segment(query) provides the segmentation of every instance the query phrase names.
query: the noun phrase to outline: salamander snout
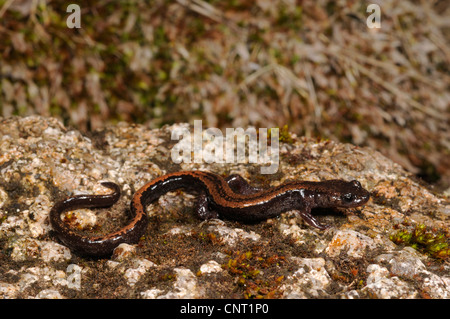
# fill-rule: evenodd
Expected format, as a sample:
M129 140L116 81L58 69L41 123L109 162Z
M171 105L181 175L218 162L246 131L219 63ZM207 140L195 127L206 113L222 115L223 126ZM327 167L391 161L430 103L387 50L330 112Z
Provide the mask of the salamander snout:
M349 182L347 187L344 187L344 191L341 196L341 205L348 207L357 207L362 205L366 203L370 198L370 193L365 189L361 185L359 181L355 180Z

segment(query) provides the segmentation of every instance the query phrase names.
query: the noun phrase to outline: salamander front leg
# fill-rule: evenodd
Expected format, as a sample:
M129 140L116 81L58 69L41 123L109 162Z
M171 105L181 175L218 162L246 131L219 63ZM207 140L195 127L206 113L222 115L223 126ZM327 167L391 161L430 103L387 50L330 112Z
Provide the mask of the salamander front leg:
M203 193L200 193L197 199L196 207L195 209L197 214L200 219L204 220L217 218L219 217L217 212L213 211L210 209L208 199L206 193L201 192Z
M300 216L304 219L306 223L313 227L317 228L321 230L324 230L330 227L331 226L322 224L312 215L311 214L309 210L302 210L304 211L299 211Z

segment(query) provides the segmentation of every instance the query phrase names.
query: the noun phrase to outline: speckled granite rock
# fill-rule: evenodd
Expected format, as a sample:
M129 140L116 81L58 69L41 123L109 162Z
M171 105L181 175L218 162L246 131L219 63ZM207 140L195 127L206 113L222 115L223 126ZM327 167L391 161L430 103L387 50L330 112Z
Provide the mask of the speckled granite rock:
M171 141L171 131L189 127L184 124L163 127L159 130L150 130L144 126L121 124L88 136L66 128L55 119L29 117L0 119L0 298L241 298L245 297L306 298L450 298L450 265L422 250L395 244L389 237L402 229L413 229L415 225L422 224L449 238L450 209L443 195L434 194L412 178L400 167L373 150L329 141L319 141L293 136L293 143L280 143L280 169L274 175L261 175L258 164L174 164L170 157L170 149L177 141ZM86 259L73 253L58 241L49 224L48 215L54 202L66 196L81 193L107 193L98 181L110 180L122 185L122 199L112 208L92 211L85 209L72 212L70 219L80 231L107 232L126 223L126 211L133 193L146 182L165 173L192 169L208 170L221 174L238 173L258 186L275 185L289 179L320 180L336 178L359 180L372 194L372 200L363 208L314 212L321 221L335 226L325 231L309 228L292 210L277 218L254 224L217 220L201 221L192 214L195 196L181 191L170 193L148 207L150 223L146 234L137 245L121 245L110 259Z

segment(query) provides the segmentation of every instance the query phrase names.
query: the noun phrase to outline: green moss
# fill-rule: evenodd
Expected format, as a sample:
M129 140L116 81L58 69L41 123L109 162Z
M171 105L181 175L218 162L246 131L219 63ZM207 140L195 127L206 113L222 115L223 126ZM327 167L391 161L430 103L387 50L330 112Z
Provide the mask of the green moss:
M409 246L425 253L434 258L447 259L450 255L450 248L447 240L447 236L444 232L432 229L423 224L418 224L412 229L402 229L391 235L390 240L397 244Z
M287 7L282 5L279 9L278 11L279 15L277 20L275 24L278 28L284 28L293 30L297 32L301 30L302 30L303 24L302 19L303 21L303 11L301 6L296 6L293 12L287 11Z
M208 232L193 232L192 231L191 236L197 239L203 243L212 244L222 245L223 244L223 240L222 239L217 237L216 234Z
M293 143L293 139L290 132L289 131L288 126L286 123L281 129L277 127L279 130L279 141L282 142L291 144ZM269 129L267 138L268 138L269 141L271 138L271 130L273 129Z
M166 282L168 281L172 282L170 281L175 281L177 277L176 274L176 273L169 272L169 273L162 274L159 276L159 280L162 281Z
M237 288L238 289L242 290L243 297L247 299L264 299L277 297L279 294L278 288L283 280L285 276L267 275L267 269L278 266L285 261L284 256L274 255L267 256L259 253L255 253L251 251L242 252L238 251L228 252L229 258L228 262L222 265L222 268L228 270L229 274L236 278Z

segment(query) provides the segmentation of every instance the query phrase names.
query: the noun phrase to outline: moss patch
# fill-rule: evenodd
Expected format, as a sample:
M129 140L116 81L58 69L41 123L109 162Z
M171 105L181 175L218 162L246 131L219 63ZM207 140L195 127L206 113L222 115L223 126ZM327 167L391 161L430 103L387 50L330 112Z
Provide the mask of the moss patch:
M390 240L397 244L412 247L432 257L440 259L448 259L450 255L450 250L448 242L450 236L442 230L428 227L423 224L418 224L412 228L404 228L400 229L390 236Z

